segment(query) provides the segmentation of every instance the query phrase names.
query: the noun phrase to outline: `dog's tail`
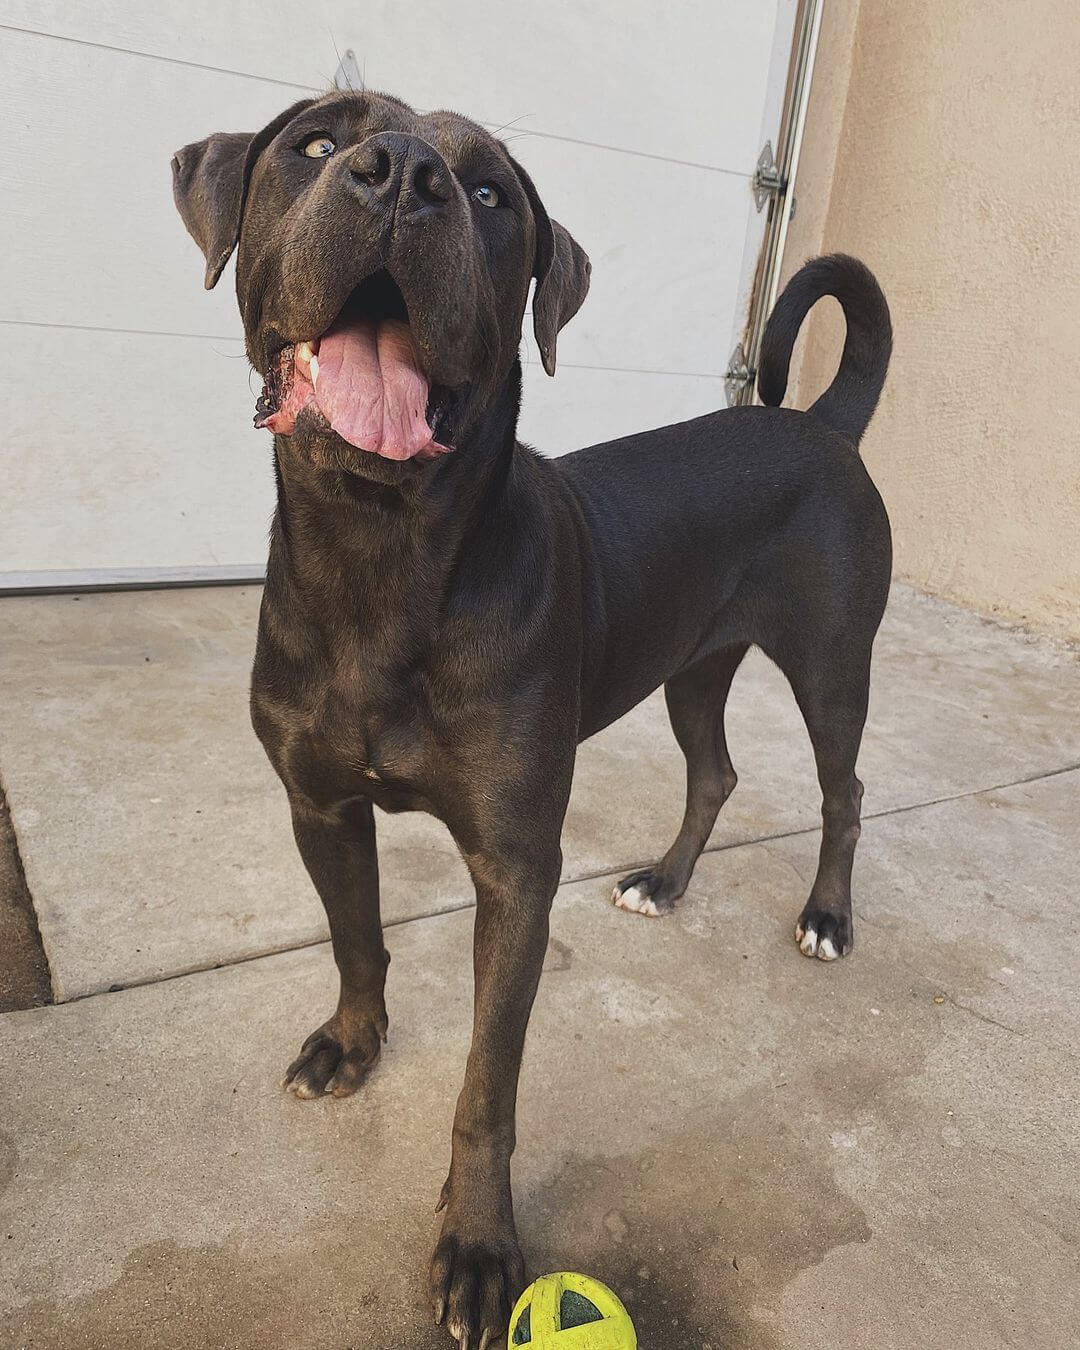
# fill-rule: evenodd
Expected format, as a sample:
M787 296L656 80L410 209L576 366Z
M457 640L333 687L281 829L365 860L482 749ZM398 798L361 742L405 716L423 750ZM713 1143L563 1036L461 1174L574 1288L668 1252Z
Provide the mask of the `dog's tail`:
M786 390L791 354L799 330L811 306L827 294L836 298L842 307L848 329L839 368L833 382L808 411L857 445L872 417L884 383L892 348L892 329L887 301L871 271L857 259L840 253L813 259L799 270L784 289L769 318L762 341L758 374L758 392L765 406L780 406Z

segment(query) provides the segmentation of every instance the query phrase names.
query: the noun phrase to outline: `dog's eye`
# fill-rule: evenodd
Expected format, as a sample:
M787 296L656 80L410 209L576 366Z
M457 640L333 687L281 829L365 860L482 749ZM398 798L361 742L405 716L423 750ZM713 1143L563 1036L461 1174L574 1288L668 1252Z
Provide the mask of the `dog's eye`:
M330 156L335 150L335 144L329 137L321 136L311 140L303 147L302 152L304 156L315 159Z
M491 185L485 183L474 189L471 196L484 207L493 208L498 206L500 200L498 191Z

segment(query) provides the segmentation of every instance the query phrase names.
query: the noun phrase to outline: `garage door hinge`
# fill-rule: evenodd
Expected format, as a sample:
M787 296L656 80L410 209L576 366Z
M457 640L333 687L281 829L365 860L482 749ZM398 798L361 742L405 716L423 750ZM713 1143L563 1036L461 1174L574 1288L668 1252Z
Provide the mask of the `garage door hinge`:
M724 385L726 401L729 407L744 401L742 392L748 388L752 389L756 373L748 368L743 344L739 343L732 352L724 378Z
M781 175L776 162L771 141L767 141L759 155L751 183L756 208L759 213L771 197L781 195L788 185Z

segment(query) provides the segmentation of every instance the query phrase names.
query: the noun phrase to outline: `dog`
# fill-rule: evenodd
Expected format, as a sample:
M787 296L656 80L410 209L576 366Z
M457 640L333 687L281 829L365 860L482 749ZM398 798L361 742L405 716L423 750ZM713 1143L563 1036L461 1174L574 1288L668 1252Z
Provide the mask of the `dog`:
M794 933L803 953L831 961L853 946L850 880L863 789L854 771L867 707L872 644L887 601L891 562L889 518L857 451L882 389L892 345L888 305L864 265L841 255L812 260L787 286L766 327L758 380L764 406L737 407L547 460L518 441L521 324L532 283L534 333L546 373L555 374L558 334L586 299L591 265L581 247L547 212L529 175L483 127L449 111L419 114L393 96L338 91L294 104L257 134L217 134L181 149L173 160L175 203L205 258L208 289L237 250L236 286L249 360L265 381L254 422L273 433L277 495L251 688L251 721L287 792L297 846L327 912L341 991L335 1012L305 1040L285 1079L298 1099L353 1094L377 1060L387 1031L374 809L429 811L447 824L475 882L475 1016L429 1280L433 1311L461 1347L482 1348L503 1331L525 1278L509 1184L519 1066L561 870L560 836L578 745L661 686L688 769L685 820L665 857L615 886L615 905L644 916L666 914L682 893L736 777L724 737L725 698L748 647L758 646L786 673L809 730L822 794L821 861ZM841 301L848 331L836 380L807 413L781 409L793 343L808 309L825 294Z

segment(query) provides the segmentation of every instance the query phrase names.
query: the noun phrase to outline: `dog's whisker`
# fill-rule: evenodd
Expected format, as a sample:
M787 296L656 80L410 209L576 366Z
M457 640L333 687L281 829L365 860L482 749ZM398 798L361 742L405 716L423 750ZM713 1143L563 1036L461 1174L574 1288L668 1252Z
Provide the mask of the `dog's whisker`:
M504 123L499 127L494 130L491 134L496 137L499 137L503 131L509 127L513 126L525 118L535 116L535 113L526 113L512 119Z
M327 32L330 38L331 43L334 49L334 52L340 67L342 62L342 57L332 30L328 27ZM348 82L348 76L347 72L343 72L346 76ZM349 87L351 88L351 83Z

